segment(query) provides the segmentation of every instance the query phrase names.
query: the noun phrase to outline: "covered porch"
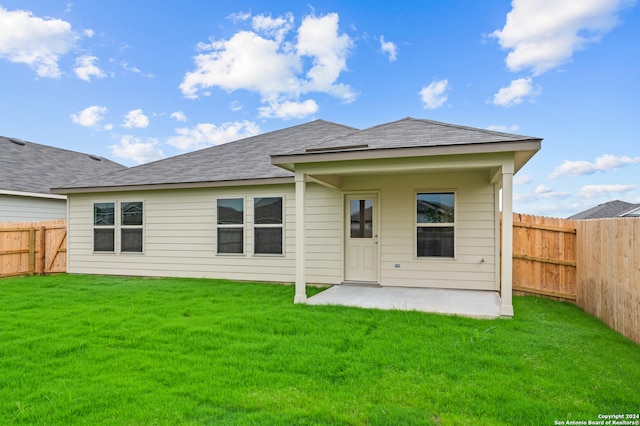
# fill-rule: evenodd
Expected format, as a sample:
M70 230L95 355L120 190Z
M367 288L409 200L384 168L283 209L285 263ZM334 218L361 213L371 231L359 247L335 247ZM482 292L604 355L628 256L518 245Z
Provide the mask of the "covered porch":
M356 307L371 309L394 310L416 311L485 319L491 319L500 317L501 300L498 292L492 291L449 289L396 287L345 285L336 285L307 299L306 303L310 305L332 305Z

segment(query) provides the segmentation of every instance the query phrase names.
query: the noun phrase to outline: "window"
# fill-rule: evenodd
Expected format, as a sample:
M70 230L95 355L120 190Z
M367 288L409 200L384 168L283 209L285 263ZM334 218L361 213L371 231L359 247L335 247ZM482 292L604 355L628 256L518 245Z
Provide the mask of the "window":
M244 199L240 198L235 198L231 199L217 199L217 253L222 254L240 254L244 253Z
M94 252L115 252L115 203L110 202L108 203L94 203Z
M143 252L143 202L125 202L119 203L120 211L119 217L116 216L117 203L113 202L106 202L104 203L94 203L94 251L116 253L116 236L119 232L120 241L119 252Z
M143 202L123 202L121 205L121 252L143 252Z
M265 197L263 198L254 198L254 254L283 254L283 206L282 197Z
M452 192L444 192L442 193L418 193L416 196L416 225L417 257L443 257L454 258L455 224L455 194Z

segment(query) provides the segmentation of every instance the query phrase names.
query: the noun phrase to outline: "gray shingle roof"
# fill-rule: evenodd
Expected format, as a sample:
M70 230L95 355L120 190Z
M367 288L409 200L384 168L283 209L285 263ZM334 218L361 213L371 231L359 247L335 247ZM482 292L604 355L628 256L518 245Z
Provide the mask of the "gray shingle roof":
M148 185L195 183L290 177L292 173L271 164L270 154L284 150L294 150L308 146L311 141L317 143L353 132L358 129L321 120L316 121L267 133L177 156L134 167L99 178L89 179L66 186L66 189Z
M640 204L635 204L626 202L619 200L613 200L596 206L568 217L568 219L576 220L620 217L640 207Z
M509 142L531 140L541 140L538 138L450 124L429 120L412 118L408 117L400 120L376 126L349 134L336 139L310 145L295 151L278 153L283 155L308 153L307 148L312 152L318 152L325 148L334 148L337 152L339 147L343 147L347 150L367 150L405 148L456 145L481 144L499 142Z
M77 152L0 136L0 190L46 194L50 193L50 188L69 184L73 182L124 169L127 167L106 159Z
M540 140L536 138L418 119L408 118L362 130L330 122L320 120L267 133L142 165L97 178L89 179L69 185L55 192L63 193L67 190L89 190L93 188L129 187L133 186L189 184L289 177L294 176L291 172L272 164L270 156L278 154L305 154L309 148L322 150L331 147L341 146L346 150L352 150L354 145L362 149L372 150L453 145Z

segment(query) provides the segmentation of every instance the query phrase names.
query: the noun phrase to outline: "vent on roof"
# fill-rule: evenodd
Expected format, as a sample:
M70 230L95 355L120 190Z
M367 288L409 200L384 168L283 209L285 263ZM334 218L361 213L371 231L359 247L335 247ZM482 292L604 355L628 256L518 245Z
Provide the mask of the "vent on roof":
M90 158L97 161L102 161L102 158L98 156L93 155L89 155Z
M359 145L351 145L331 147L308 148L305 151L309 153L314 152L340 151L367 148L370 146L367 144L361 144Z
M25 146L26 144L27 143L23 140L18 138L7 138L13 143L21 146Z

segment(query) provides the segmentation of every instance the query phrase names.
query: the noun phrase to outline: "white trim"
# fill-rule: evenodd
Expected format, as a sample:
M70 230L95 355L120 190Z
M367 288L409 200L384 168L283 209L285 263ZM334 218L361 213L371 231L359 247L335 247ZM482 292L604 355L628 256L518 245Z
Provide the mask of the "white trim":
M45 193L40 193L28 192L8 190L0 189L0 195L7 195L18 196L38 198L52 199L65 200L67 199L66 195L62 195Z
M305 241L305 217L306 175L301 172L295 172L295 221L296 225L295 236L295 290L294 303L305 303L307 299L306 290L305 250L306 246Z
M516 166L516 171L523 167L526 162L541 148L541 139L531 138L519 141L495 142L430 146L387 148L370 149L347 151L303 153L299 153L280 155L271 155L271 163L287 170L293 171L297 165L305 163L320 163L337 162L349 160L365 160L396 159L422 157L456 156L467 155L474 156L486 154L520 153Z
M287 184L293 183L293 176L287 177L267 178L225 181L225 180L206 182L168 183L129 185L119 185L99 187L69 188L53 188L52 192L58 194L93 193L114 192L122 192L152 190L185 189L211 188L266 185Z
M112 200L98 201L94 200L91 204L92 212L91 210L92 226L92 253L100 255L112 255L117 254L118 243L116 230L119 219L118 220L119 212L117 200ZM95 234L96 229L113 229L113 251L101 250L95 250L96 241ZM96 225L96 204L113 204L114 217L113 220L113 225Z
M513 210L512 206L513 196L513 169L508 168L505 172L503 168L502 179L502 250L501 281L501 289L500 294L501 300L500 315L510 317L514 315L512 300L512 278L513 235Z
M284 194L280 193L275 195L266 194L254 195L251 198L251 203L253 220L252 220L250 232L252 232L252 239L253 243L251 253L255 257L282 257L286 256L286 236L285 232L286 216L286 198ZM256 216L255 199L264 199L265 198L281 198L281 224L256 224ZM282 242L281 243L281 253L256 253L256 241L255 232L256 228L261 229L269 228L276 229L281 229Z
M214 247L215 256L228 256L245 257L247 254L247 206L248 208L247 198L245 195L231 196L216 197L214 200L214 222L215 226ZM243 209L242 214L242 225L220 225L218 222L218 200L233 200L238 199L242 200L242 205ZM221 227L224 229L243 229L242 244L242 253L223 253L219 252L218 241L218 231Z
M143 199L134 199L130 200L127 199L118 201L118 209L119 213L118 222L115 222L119 225L118 227L119 245L117 251L118 254L132 255L140 255L145 254L146 244L145 245L146 235L145 229L146 225L146 201ZM122 229L142 229L142 244L141 251L122 251ZM123 225L122 220L122 207L123 203L142 203L142 225Z
M381 210L380 203L381 196L379 190L358 190L356 191L343 191L342 196L342 210L343 214L342 227L342 266L342 282L359 282L373 284L371 283L379 284L381 275L380 246L380 231L381 221L380 214ZM373 281L358 280L347 280L347 260L348 250L345 249L348 241L347 233L350 233L350 203L347 203L347 200L356 199L364 199L368 196L372 196L374 210L372 211L373 219L372 223L373 229L372 240L375 240L376 265L375 266L375 278Z

